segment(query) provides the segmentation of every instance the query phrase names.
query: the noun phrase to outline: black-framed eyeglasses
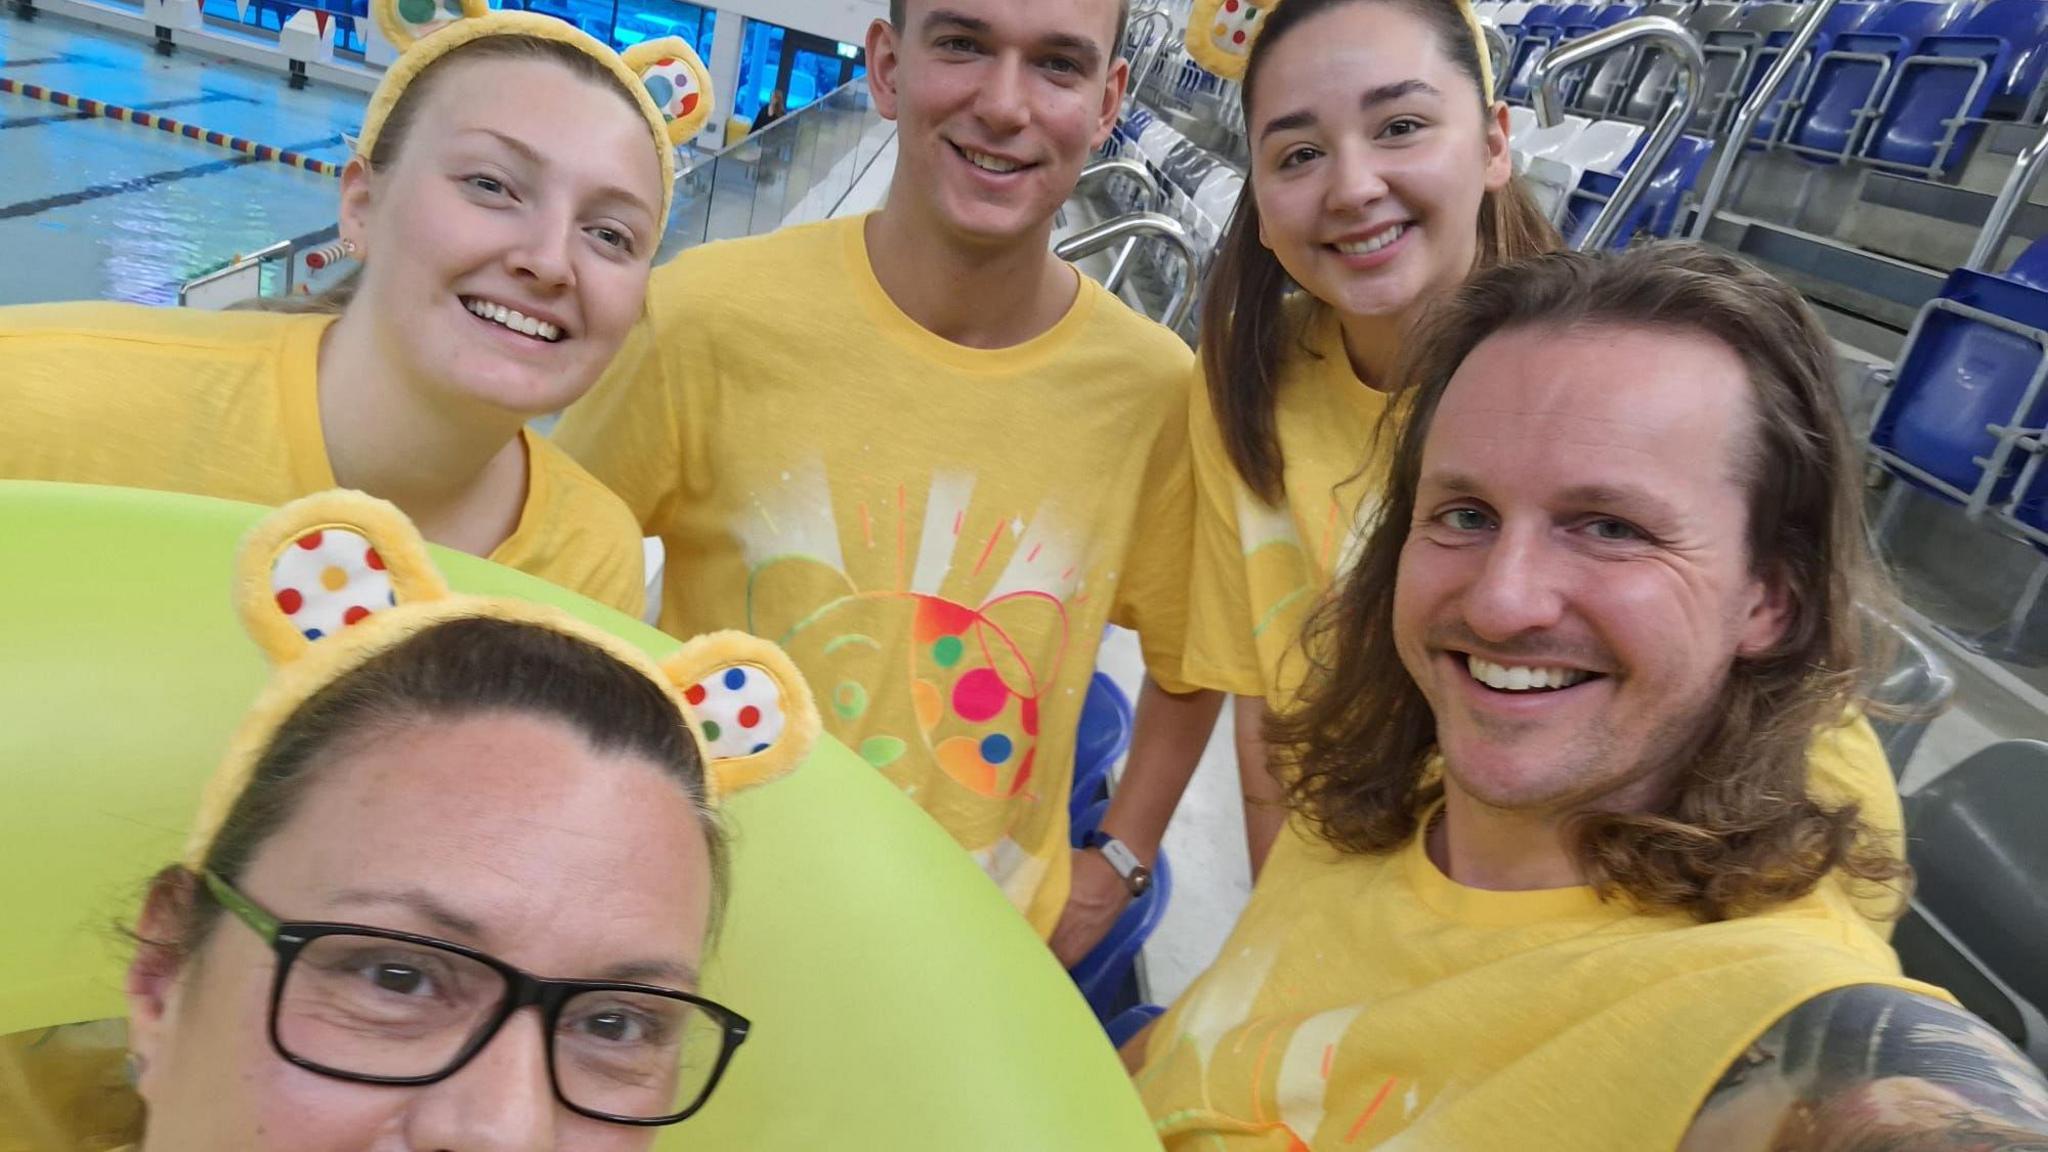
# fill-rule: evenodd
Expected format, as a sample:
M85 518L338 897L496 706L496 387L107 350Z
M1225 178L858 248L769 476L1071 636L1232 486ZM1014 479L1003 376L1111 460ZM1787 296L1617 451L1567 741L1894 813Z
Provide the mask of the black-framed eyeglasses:
M646 1126L677 1124L702 1109L750 1028L749 1020L716 1002L684 992L634 983L540 979L481 952L430 937L352 924L282 921L208 870L203 881L220 904L269 943L278 960L270 1004L269 1035L277 1054L294 1065L337 1079L385 1085L427 1085L449 1078L474 1057L518 1010L538 1006L545 1026L551 1083L558 1101L579 1115L615 1123Z

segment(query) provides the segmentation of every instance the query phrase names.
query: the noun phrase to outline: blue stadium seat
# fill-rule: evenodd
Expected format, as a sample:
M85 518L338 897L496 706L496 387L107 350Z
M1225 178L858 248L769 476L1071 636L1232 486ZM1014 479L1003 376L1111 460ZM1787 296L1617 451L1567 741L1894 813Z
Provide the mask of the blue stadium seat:
M2006 276L1957 269L1915 320L1889 387L1876 412L1869 439L1873 457L1909 482L1979 513L2010 500L2026 454L2017 448L2023 430L2048 424L2048 291ZM2044 257L2029 251L2028 270L2037 269Z
M1078 820L1081 814L1107 796L1107 779L1112 768L1128 749L1133 729L1133 707L1125 693L1105 674L1097 672L1091 677L1076 735L1073 782L1070 798L1070 818Z
M1684 196L1695 184L1713 147L1710 141L1702 137L1683 134L1673 146L1661 166L1615 232L1612 247L1625 247L1638 235L1670 237L1679 222ZM1634 164L1643 144L1641 140L1622 164L1619 175L1589 171L1581 177L1578 192L1571 197L1563 230L1566 239L1576 248L1583 242L1605 201L1617 191L1624 175Z
M1556 5L1541 2L1529 10L1516 26L1502 28L1512 41L1506 73L1509 79L1505 92L1506 100L1525 103L1529 96L1529 77L1535 65L1563 33L1558 21L1560 8Z
M1561 42L1579 38L1639 15L1642 7L1632 2L1619 2L1605 5L1579 4L1566 9L1559 19L1572 21L1562 24ZM1626 76L1628 65L1626 54L1616 54L1606 60L1573 69L1559 79L1560 93L1569 107L1579 107L1581 95L1597 70L1612 67L1619 70L1616 75Z
M2048 4L2038 0L1993 0L1971 21L1969 31L1979 31L2004 38L2012 50L2006 70L1997 80L1998 86L1989 105L1989 112L2000 117L2020 118L2028 114L2032 102L2048 74Z
M1888 88L1893 71L1927 37L1940 34L1967 15L1969 5L1948 0L1903 0L1871 17L1859 29L1836 36L1831 47L1819 56L1781 140L1782 145L1809 159L1833 164L1849 157L1858 147Z
M2048 243L2037 242L2030 245L2013 263L2004 274L2006 278L2033 288L2048 290Z
M1766 143L1777 138L1785 109L1795 95L1803 89L1812 71L1814 59L1830 51L1839 36L1853 32L1876 16L1884 6L1877 0L1843 0L1826 14L1812 42L1795 65L1780 93L1764 110L1752 135L1752 141ZM1776 59L1789 44L1793 32L1787 31L1767 37L1765 46L1755 53L1743 89L1744 100L1754 93Z
M1983 116L1999 77L2006 72L2010 50L2003 36L1964 33L1955 35L1939 35L1923 38L1914 55L1901 62L1880 105L1878 121L1859 153L1878 165L1902 168L1928 176L1950 175L1965 157L1978 129L1966 120ZM2029 6L2046 7L2041 0L2016 0Z
M1137 958L1143 945L1162 920L1172 892L1172 870L1163 849L1154 860L1152 882L1145 894L1130 901L1102 941L1068 971L1099 1020L1106 1024L1128 1006ZM1072 842L1077 849L1088 834L1099 826L1109 802L1102 799L1073 821Z

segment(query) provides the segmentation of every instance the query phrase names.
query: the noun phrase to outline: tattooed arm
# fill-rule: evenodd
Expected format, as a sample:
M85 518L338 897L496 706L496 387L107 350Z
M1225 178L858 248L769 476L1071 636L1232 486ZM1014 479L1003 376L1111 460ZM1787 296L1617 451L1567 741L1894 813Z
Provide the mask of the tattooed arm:
M1885 986L1856 986L1819 996L1795 1009L1753 1042L1712 1091L1682 1143L1683 1152L2048 1152L2048 1086L2040 1072L1991 1027L1965 1011L1936 1000Z

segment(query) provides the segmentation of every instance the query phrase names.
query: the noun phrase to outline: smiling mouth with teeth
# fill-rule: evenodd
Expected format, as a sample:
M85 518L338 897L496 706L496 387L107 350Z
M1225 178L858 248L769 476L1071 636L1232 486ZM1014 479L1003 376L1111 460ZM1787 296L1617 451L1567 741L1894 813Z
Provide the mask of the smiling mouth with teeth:
M1025 169L1028 165L976 151L955 144L951 145L959 155L969 163L982 170L994 174L1009 174Z
M1468 672L1478 682L1497 691L1514 692L1553 691L1569 688L1594 678L1596 674L1583 670L1563 667L1515 666L1496 664L1468 654L1466 658Z
M516 311L480 298L461 298L464 307L475 316L545 343L557 343L564 337L562 331L554 324L526 316Z
M1410 225L1400 224L1384 230L1365 240L1356 242L1342 242L1332 245L1341 253L1348 256L1359 256L1371 254L1387 247L1403 236Z

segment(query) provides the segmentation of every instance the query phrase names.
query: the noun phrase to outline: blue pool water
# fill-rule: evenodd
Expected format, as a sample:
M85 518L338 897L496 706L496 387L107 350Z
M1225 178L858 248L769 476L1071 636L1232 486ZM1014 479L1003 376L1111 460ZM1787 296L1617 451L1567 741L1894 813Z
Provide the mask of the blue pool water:
M45 101L0 93L0 304L94 298L170 304L185 280L271 243L317 231L334 222L339 182L152 129L79 115ZM186 123L340 163L348 157L341 137L359 129L364 95L316 86L296 93L278 76L185 51L159 58L141 41L45 15L32 22L0 14L0 77L162 115Z

